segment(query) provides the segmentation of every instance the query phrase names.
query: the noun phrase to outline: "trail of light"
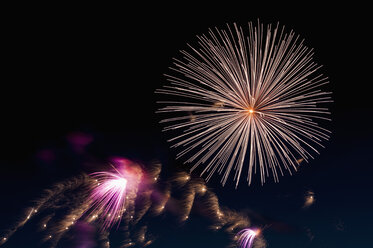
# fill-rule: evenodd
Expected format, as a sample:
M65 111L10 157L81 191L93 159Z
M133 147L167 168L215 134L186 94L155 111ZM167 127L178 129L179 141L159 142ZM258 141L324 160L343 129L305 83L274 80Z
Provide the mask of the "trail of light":
M236 235L239 235L238 241L239 245L240 248L251 248L255 238L257 235L259 231L258 230L254 230L249 228L246 228L242 230Z
M93 209L93 212L100 213L103 220L103 224L102 228L107 229L113 226L113 224L120 222L122 214L125 210L126 189L127 185L127 179L123 177L120 173L103 172L92 173L92 177L97 180L97 184L92 191L91 197L92 201L91 209ZM93 215L93 217L97 217L97 215Z

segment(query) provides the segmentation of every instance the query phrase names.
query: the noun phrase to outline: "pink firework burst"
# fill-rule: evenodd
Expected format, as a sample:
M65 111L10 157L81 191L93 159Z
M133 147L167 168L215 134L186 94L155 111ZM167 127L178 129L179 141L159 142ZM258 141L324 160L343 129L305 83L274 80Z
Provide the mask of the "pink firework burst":
M117 223L119 224L126 209L126 200L128 197L130 191L137 187L142 177L142 171L139 165L123 158L115 158L113 161L114 165L112 165L114 171L104 171L91 174L91 176L96 180L90 196L92 202L90 208L91 218L98 218L98 214L102 223L102 229L108 229Z
M92 177L96 179L97 184L92 191L91 195L92 203L91 208L93 211L101 214L103 218L104 222L102 228L105 229L110 228L114 223L120 223L121 217L125 210L125 201L126 197L127 179L123 175L118 172L115 173L111 172L98 172L92 174Z
M251 248L253 244L255 238L259 233L261 231L257 230L248 228L246 228L242 230L236 235L239 235L238 242L240 248Z

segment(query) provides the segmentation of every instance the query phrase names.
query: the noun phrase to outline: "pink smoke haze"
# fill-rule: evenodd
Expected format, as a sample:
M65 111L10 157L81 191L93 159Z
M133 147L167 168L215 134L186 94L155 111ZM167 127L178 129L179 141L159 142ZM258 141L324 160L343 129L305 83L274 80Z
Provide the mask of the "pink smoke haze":
M46 163L50 163L54 161L56 157L54 151L53 151L50 149L43 149L39 151L38 151L36 155L37 158Z
M97 247L97 243L95 241L95 234L96 230L94 227L87 223L79 221L75 225L74 231L75 231L77 235L72 236L72 247L70 248L92 248Z
M70 133L67 137L68 142L70 143L75 152L80 153L84 152L86 146L90 144L93 140L93 139L92 135L86 133L80 132L72 132L74 133Z

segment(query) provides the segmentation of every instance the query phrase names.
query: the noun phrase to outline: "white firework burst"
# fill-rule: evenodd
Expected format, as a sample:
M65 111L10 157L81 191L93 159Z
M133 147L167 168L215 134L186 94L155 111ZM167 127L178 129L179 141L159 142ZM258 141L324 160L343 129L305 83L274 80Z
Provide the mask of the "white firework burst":
M183 130L169 141L173 143L172 147L182 147L177 157L189 156L185 163L194 163L191 171L203 164L201 175L207 174L208 181L215 172L223 175L221 181L224 186L233 168L237 187L243 170L247 168L247 178L249 185L252 181L252 175L259 169L261 182L265 183L265 178L272 175L276 183L285 170L291 173L297 169L298 161L313 158L312 153L318 153L317 148L324 146L320 143L329 138L329 131L319 126L316 121L321 119L330 120L328 109L319 105L331 102L331 93L322 91L321 86L328 84L328 79L318 72L320 67L313 60L313 50L305 46L293 32L285 33L284 28L279 29L279 24L274 29L269 24L265 33L262 23L255 27L249 22L247 33L235 24L231 27L227 24L227 30L209 30L209 34L198 37L199 49L191 47L191 52L181 51L184 56L182 60L175 59L173 71L177 72L177 76L165 75L170 83L155 92L170 96L170 101L159 102L167 106L158 109L159 113L170 112L178 115L160 121L168 124L163 130Z

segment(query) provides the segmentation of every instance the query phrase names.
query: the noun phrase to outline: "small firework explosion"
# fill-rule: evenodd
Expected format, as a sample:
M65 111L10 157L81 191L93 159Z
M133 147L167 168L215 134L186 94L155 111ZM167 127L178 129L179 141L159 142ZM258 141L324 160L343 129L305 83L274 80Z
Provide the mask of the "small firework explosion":
M242 248L251 248L253 244L255 238L260 232L261 231L254 229L246 228L242 230L236 234L240 237L238 239L239 247Z
M120 223L123 214L126 210L125 202L128 197L126 191L127 187L137 187L142 175L140 167L129 166L130 161L125 159L115 159L115 165L112 165L114 172L103 171L91 174L92 178L95 179L96 183L92 190L90 197L92 203L90 209L92 218L95 218L95 216L102 215L103 224L102 224L101 228L108 229L116 223Z
M331 102L330 92L325 92L320 88L328 82L327 78L318 72L320 67L313 60L313 51L304 45L292 31L286 35L283 28L268 26L266 32L261 23L256 28L250 22L247 31L236 25L225 30L210 30L209 35L198 36L200 48L191 48L191 52L182 51L183 59L175 61L173 70L177 75L165 75L171 84L155 91L169 98L165 101L158 102L167 106L158 109L158 113L171 113L175 116L165 118L161 123L168 123L163 131L182 130L168 141L173 143L172 147L181 147L177 157L187 157L184 163L193 163L192 171L203 164L201 175L207 174L206 179L209 180L215 172L223 175L221 181L224 186L233 169L237 188L242 173L246 171L248 185L252 182L253 174L259 172L262 184L271 175L276 183L286 170L290 174L297 170L298 164L303 160L307 162L317 152L317 148L323 147L322 142L329 139L329 131L320 126L319 120L328 120L329 110L321 105Z
M121 216L125 209L125 200L127 181L121 174L117 174L108 172L100 172L92 174L93 178L96 178L98 186L94 188L91 196L92 202L92 207L94 210L102 213L105 219L105 221L102 227L105 228L109 228L115 223L119 222L121 220L116 216Z

